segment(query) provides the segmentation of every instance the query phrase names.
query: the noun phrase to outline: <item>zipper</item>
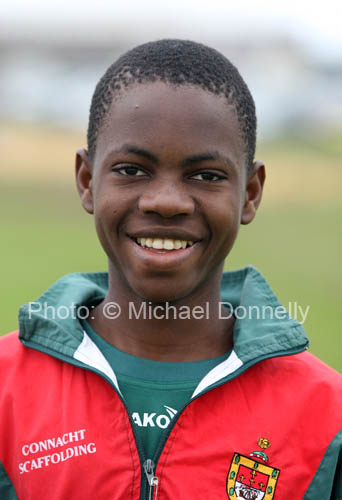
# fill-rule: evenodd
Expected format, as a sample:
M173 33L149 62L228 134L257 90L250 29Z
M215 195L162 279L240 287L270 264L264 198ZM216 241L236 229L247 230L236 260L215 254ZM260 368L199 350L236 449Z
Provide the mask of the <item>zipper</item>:
M169 436L182 413L191 403L208 392L234 379L251 366L265 359L296 354L304 351L307 347L302 346L295 349L290 350L285 353L273 353L272 355L245 363L238 369L229 376L209 387L190 400L178 413L171 421L164 434L161 436L157 450L154 456L154 460L146 458L140 437L137 433L133 421L123 398L109 378L102 372L90 366L76 360L68 356L62 355L44 346L44 349L38 348L34 342L30 341L22 341L23 344L36 350L41 352L50 354L51 356L68 363L98 374L109 383L123 404L129 419L134 437L140 461L142 465L141 484L140 498L146 500L157 500L159 481L158 477L154 475L157 464Z
M147 479L149 486L146 498L149 500L157 500L158 491L159 479L154 475L155 469L155 464L151 459L147 459L143 464L143 469Z
M237 377L242 373L255 364L266 359L273 357L278 357L297 354L304 351L308 347L298 346L298 348L290 350L283 354L275 353L271 356L256 360L252 360L249 362L245 363L238 369L229 376L223 379L212 386L207 387L205 390L189 400L187 404L179 411L171 421L168 427L164 432L161 437L155 454L154 455L154 461L150 460L155 468L157 464L158 466L158 461L161 455L165 445L172 431L181 415L186 408L194 401L205 394L216 388L221 386ZM158 482L158 478L156 478ZM148 496L148 500L150 500Z

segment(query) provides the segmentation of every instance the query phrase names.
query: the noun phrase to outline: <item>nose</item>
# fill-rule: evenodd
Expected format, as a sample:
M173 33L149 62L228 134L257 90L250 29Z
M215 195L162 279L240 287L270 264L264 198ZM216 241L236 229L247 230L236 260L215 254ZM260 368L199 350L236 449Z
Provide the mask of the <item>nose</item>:
M178 183L168 181L162 184L158 182L158 186L151 186L144 191L140 196L138 205L140 210L146 213L157 213L163 217L169 218L178 215L191 215L195 209L195 202Z

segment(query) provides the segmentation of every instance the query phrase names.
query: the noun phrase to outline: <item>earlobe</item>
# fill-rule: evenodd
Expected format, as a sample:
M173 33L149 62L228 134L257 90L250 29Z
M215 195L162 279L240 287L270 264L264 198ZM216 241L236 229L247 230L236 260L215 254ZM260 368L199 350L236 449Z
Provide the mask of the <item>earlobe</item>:
M241 224L249 224L254 218L262 198L262 195L265 178L265 167L263 163L259 161L255 161L253 165L253 169L252 173L248 176L245 194L245 200L242 212L241 220Z
M76 153L75 165L76 183L77 187L83 207L88 213L93 214L93 204L92 181L92 170L89 159L88 154L86 149L80 148Z

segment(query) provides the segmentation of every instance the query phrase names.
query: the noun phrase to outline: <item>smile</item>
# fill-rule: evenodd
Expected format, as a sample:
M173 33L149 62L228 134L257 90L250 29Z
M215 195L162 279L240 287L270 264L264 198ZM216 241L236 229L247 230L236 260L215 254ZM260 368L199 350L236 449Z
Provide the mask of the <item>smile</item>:
M138 238L135 240L138 245L142 247L151 248L159 250L165 250L169 251L183 249L193 246L194 242L189 240L182 240L166 238L156 238L148 237L146 238Z

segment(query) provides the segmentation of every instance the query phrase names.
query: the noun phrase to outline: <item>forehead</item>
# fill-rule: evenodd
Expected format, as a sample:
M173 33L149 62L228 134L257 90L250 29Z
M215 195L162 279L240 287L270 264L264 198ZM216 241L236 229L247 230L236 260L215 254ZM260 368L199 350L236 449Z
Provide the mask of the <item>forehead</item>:
M96 151L96 162L110 151L124 143L136 143L141 146L148 146L159 149L166 149L170 147L181 150L189 154L198 153L200 149L212 149L228 148L231 154L239 161L245 161L245 149L235 108L227 102L225 96L210 93L200 88L186 85L177 87L163 82L153 82L153 83L133 84L123 91L116 97L107 113L98 135Z

